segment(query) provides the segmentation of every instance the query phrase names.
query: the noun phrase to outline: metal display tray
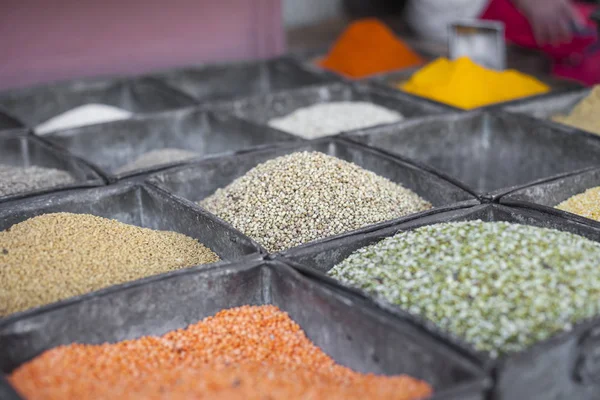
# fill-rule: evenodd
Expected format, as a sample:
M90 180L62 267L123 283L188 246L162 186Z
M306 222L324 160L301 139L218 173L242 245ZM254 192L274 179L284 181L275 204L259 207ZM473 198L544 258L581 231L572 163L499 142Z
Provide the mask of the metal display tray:
M26 200L9 202L0 205L0 232L13 225L42 214L62 212L90 214L115 220L128 224L152 229L178 232L198 240L216 253L222 259L221 263L239 260L247 257L259 259L261 250L258 245L210 214L198 209L192 209L163 191L134 182L124 182L110 186L50 194ZM54 304L72 303L79 297L75 297ZM40 307L40 309L45 309L54 305ZM148 277L141 280L153 279L156 277ZM111 290L114 286L103 290ZM199 266L200 270L206 266Z
M577 220L583 223L590 224L600 228L600 222L571 213L553 208L557 205L575 195L582 193L588 189L600 186L600 169L594 167L571 173L565 174L545 180L541 180L537 182L518 188L503 195L499 198L499 202L506 205L525 206L532 206L543 210L549 213Z
M119 169L147 152L164 148L174 148L198 153L197 159L218 155L230 154L251 148L262 147L283 141L299 141L298 137L262 126L258 126L233 116L218 114L196 108L185 109L135 117L131 119L87 126L54 132L43 138L81 157L92 164L112 182L136 175L145 174L190 161L186 160L160 164L151 167L119 172Z
M291 57L280 57L268 60L221 64L209 64L173 69L148 75L190 96L200 103L228 100L243 97L280 91L332 81L337 79L330 75L311 72Z
M428 165L453 177L463 183L484 198L492 197L513 187L529 183L536 180L593 166L600 165L600 138L581 134L523 116L496 111L475 112L429 117L382 127L360 130L344 136L348 139L388 151Z
M162 335L169 331L183 328L223 309L247 305L273 304L284 311L299 325L313 342L339 363L360 372L382 374L406 374L427 381L436 390L432 400L484 400L488 382L482 372L473 362L446 343L426 334L411 322L391 317L377 308L364 303L360 297L304 276L286 265L275 262L255 261L191 271L180 271L147 282L124 285L110 292L100 293L42 310L34 310L0 322L0 370L6 374L48 349L71 343L99 344L136 338L147 335ZM0 392L10 390L8 383L0 381ZM17 396L5 396L7 400Z
M194 105L194 101L186 95L162 84L156 80L145 78L121 78L74 80L0 92L0 110L19 120L28 127L33 128L51 118L82 105L97 103L113 106L135 113L151 113Z
M436 105L431 103L400 92L381 87L377 87L368 83L346 83L338 82L325 85L312 86L284 92L251 97L230 102L216 103L207 107L232 114L255 123L266 125L272 119L287 115L298 109L320 103L349 101L362 101L372 103L400 113L406 119L450 112L451 108L441 105Z
M495 400L523 399L534 400L561 399L597 399L600 388L597 378L600 372L596 356L600 340L600 317L578 323L571 331L560 333L525 350L493 361L487 353L476 351L468 344L448 333L443 332L432 323L417 316L412 315L381 299L371 298L362 291L344 286L378 306L404 319L411 320L431 333L439 336L459 347L467 354L475 358L495 378L494 387L489 398ZM508 207L497 204L485 204L476 206L440 212L420 218L419 217L377 230L343 238L333 239L302 248L292 249L273 257L288 263L305 272L333 282L338 282L323 274L358 249L375 243L400 231L411 230L421 226L452 221L479 220L488 221L504 221L572 232L600 242L600 229L588 226L572 219L558 217L533 208Z
M348 161L398 183L420 195L435 207L445 207L464 202L471 204L478 203L474 195L464 190L458 185L419 166L361 145L334 138L306 142L281 144L267 149L251 151L226 157L221 157L189 164L152 175L147 182L172 194L191 205L200 208L196 203L211 195L218 189L226 186L259 164L271 159L296 152L309 151L318 151Z
M37 166L62 170L71 174L75 181L70 184L56 186L43 189L0 196L0 203L8 200L22 198L34 195L81 187L89 187L105 185L105 181L91 166L87 165L84 161L33 136L24 131L6 131L6 134L0 135L0 164L22 167Z

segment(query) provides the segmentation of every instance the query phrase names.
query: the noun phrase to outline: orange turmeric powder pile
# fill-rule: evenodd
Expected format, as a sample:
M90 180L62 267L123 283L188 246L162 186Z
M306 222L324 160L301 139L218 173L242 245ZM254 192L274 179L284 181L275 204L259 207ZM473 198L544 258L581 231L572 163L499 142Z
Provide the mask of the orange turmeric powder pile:
M44 399L190 399L295 399L300 398L323 399L342 399L391 398L403 400L423 399L431 395L432 390L426 383L406 376L390 377L360 374L337 364L307 338L299 326L275 306L245 306L222 311L184 329L173 331L161 337L148 337L111 344L95 345L74 344L55 348L46 352L15 370L9 379L16 389L27 398Z
M374 18L368 18L359 20L349 25L335 43L326 57L319 62L319 66L352 78L362 78L374 74L415 66L423 63L423 59L398 38L394 34L386 25Z

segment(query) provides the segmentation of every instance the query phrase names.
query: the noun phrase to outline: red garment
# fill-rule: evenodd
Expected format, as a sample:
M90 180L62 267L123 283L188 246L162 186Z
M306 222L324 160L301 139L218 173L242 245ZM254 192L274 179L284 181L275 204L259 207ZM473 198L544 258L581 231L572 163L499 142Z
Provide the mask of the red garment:
M532 28L527 19L514 5L510 0L492 0L484 11L480 19L502 21L505 25L505 37L508 42L527 48L541 50L553 60L553 74L560 76L578 80L589 85L600 83L600 47L598 47L598 37L596 25L589 17L597 7L593 5L580 3L575 3L576 10L580 13L587 24L575 34L571 42L554 46L549 44L541 46L537 45Z

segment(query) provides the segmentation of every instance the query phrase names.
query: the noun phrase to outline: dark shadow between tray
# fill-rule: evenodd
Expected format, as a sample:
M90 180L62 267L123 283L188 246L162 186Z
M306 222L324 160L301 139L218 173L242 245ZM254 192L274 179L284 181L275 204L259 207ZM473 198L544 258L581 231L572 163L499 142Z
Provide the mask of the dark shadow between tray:
M522 116L498 112L473 112L453 115L432 116L391 125L363 130L343 135L347 139L364 144L423 163L460 181L482 197L494 197L510 188L557 175L600 164L600 138L578 134Z
M485 353L475 351L470 345L447 333L442 332L432 323L417 316L413 316L382 299L374 298L362 291L340 284L348 290L359 295L378 306L403 318L409 318L434 334L444 337L467 354L478 360L480 364L493 373L496 383L490 398L497 400L512 399L533 399L564 398L593 399L600 389L593 380L574 381L573 375L589 373L583 370L592 362L593 355L589 354L589 348L582 345L588 335L595 335L595 331L600 324L600 317L578 323L570 332L562 332L521 352L511 354L498 360L493 360ZM477 206L447 211L443 210L421 218L416 218L377 230L289 250L276 256L277 260L290 263L309 275L315 275L331 282L338 282L322 275L358 249L375 243L400 231L411 230L421 226L445 222L472 220L495 221L503 221L561 230L581 235L595 241L600 241L600 228L583 224L576 220L564 218L533 209L521 207L508 207L497 204L486 204Z
M239 151L269 146L282 141L300 141L297 137L266 127L256 125L229 115L217 114L196 108L185 109L135 117L131 119L87 126L55 132L44 137L48 141L77 155L94 165L112 182L127 178L146 174L199 159L220 155L234 154ZM161 150L165 148L183 150L197 154L182 160L165 160L151 166L123 169L129 164L134 162L141 156L151 151Z
M431 399L484 399L488 383L479 368L446 343L436 339L409 322L395 318L375 307L363 303L352 294L339 291L322 284L318 279L307 278L282 263L257 261L229 265L200 271L185 271L140 285L125 287L111 293L102 293L68 304L44 311L30 312L8 320L0 321L0 368L5 374L44 351L56 346L75 342L94 344L131 339L146 335L161 335L171 330L183 328L223 309L245 305L272 304L287 312L301 327L311 340L339 363L360 372L370 372L378 374L407 374L425 380L435 388L437 394Z

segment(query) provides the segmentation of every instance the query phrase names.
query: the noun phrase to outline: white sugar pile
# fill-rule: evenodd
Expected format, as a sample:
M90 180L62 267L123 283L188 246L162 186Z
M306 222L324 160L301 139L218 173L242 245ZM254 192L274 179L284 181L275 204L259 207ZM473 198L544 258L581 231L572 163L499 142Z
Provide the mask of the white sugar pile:
M51 132L78 127L94 124L109 122L119 120L128 119L132 117L134 113L115 107L102 104L86 104L72 109L50 119L36 127L35 132L40 135L47 134Z

